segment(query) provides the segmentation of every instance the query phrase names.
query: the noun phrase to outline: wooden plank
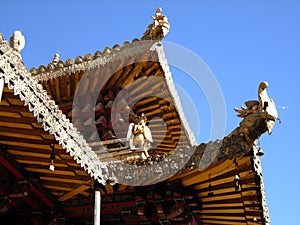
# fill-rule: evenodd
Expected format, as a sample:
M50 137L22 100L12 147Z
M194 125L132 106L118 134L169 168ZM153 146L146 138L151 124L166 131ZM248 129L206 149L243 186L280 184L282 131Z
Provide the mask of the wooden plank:
M63 178L55 177L44 176L40 176L39 179L41 180L57 182L69 183L76 184L83 184L90 185L91 183L91 182L89 179L88 181L81 179L74 179L74 177L72 177L72 179Z
M85 171L80 167L81 170L77 169L79 170L74 170L74 173L77 175L75 176L79 175L84 176L89 176L87 172Z
M12 93L13 95L14 91L13 89L9 89L5 84L3 91L3 92L8 93Z
M43 154L47 154L50 155L52 151L52 149L50 146L48 149L44 149L46 148L44 147L48 145L43 146L43 148L37 148L33 149L32 147L27 147L20 145L19 146L15 145L7 145L7 151L17 152L16 153L16 154L20 154L21 157L22 153L22 152L29 153ZM73 159L69 154L64 151L66 150L59 150L55 149L55 153L58 157L59 158L67 160L72 159L73 161ZM32 157L31 155L30 157ZM69 162L68 160L67 162Z
M133 82L133 80L130 76L130 72L132 69L134 65L133 64L136 60L135 61L135 57L129 57L124 65L125 66L122 71L121 75L120 75L118 80L117 82L122 88L127 86L129 83Z
M213 221L211 220L207 220L206 217L203 219L201 219L202 224L204 225L208 224L206 225L245 225L245 222L235 221L225 221L223 217L223 219L219 217L216 217ZM217 220L215 219L219 219L219 221Z
M66 187L51 185L43 185L45 188L57 190L66 191L70 191L74 189Z
M85 85L83 86L84 85L80 85L80 90L78 89L80 94L84 94L89 93L90 89L91 82L93 85L93 78L92 78L90 73L84 73L80 80L80 82L84 82Z
M194 186L199 192L203 192L206 191L210 183L216 190L217 190L231 187L234 180L234 177L236 173L235 169L226 173L220 175L212 179L204 180L200 183L199 184L195 184ZM249 172L250 169L251 171L251 167L245 167L245 171L244 172L240 172L239 175L242 183L244 184L249 181L249 182L253 181L254 177L253 173L250 177Z
M185 177L191 176L195 176L199 174L199 170L196 168L190 171L188 170L182 173L183 172L179 172L168 179L168 181L173 182L171 181L179 180Z
M45 153L45 154L38 153L25 151L9 150L7 150L9 153L14 155L21 156L26 156L40 158L45 158L49 159L50 158L50 154L49 156L50 150L49 152L49 153ZM2 143L1 140L0 143Z
M49 150L50 152L51 148L51 147L47 145L37 144L26 143L20 142L16 142L10 141L0 140L0 144L16 146L30 148L40 149ZM19 151L17 154L21 154Z
M29 167L25 167L27 171L34 172L49 174L53 173L63 175L75 176L75 173L71 171L59 170L56 169L55 171L50 171L49 169L35 168Z
M235 199L239 199L241 198L241 194L238 192L236 192L232 194L228 194L219 196L210 196L202 197L201 200L202 203L208 202L212 203L210 202L222 200Z
M107 66L95 68L91 70L88 71L88 76L86 75L83 77L85 78L93 80L93 82L89 82L89 87L87 88L87 92L90 93L94 93L92 92L98 93L103 90L100 90L100 87L103 86L104 79L105 75L107 72ZM87 93L85 92L80 92L83 93Z
M71 80L70 82L70 76L65 76L66 91L66 94L65 99L70 99L71 95L71 82L70 84Z
M122 151L113 153L106 153L97 155L100 160L108 159L112 160L115 158L113 157L128 155L128 154L139 153L138 151L140 150L126 150Z
M18 129L16 128L29 129L33 129L31 125L30 124L18 123L6 122L0 121L0 126L12 128Z
M133 81L132 77L130 76L131 72L131 71L134 66L132 63L134 63L134 59L133 58L129 59L133 62L128 63L128 65L123 69L122 74L119 79L118 82L119 86L120 84L122 88L128 86L130 86Z
M80 167L81 168L82 167L73 160L73 158L71 158L72 161L67 162L67 164L68 166L72 166L72 167ZM72 162L73 161L73 162Z
M238 203L234 203L218 204L214 203L208 204L203 204L202 207L203 209L210 208L224 208L239 207L244 207L244 204L241 202L236 202Z
M217 191L214 187L212 191L215 194L213 195L228 194L233 193L235 191L235 187L234 186L233 181L231 182L232 186L231 184L232 187L231 188L217 189ZM198 196L203 197L207 197L209 192L212 192L208 190L209 191L198 192Z
M0 111L7 112L13 112L17 113L22 112L29 112L28 108L26 107L28 106L1 106L0 104Z
M133 87L131 87L131 95L132 99L136 101L136 100L141 99L145 97L152 96L159 96L163 97L162 94L162 90L166 90L164 83L160 82L155 82L158 80L142 78L142 80L135 81L135 86Z
M105 88L107 89L111 89L118 86L119 85L116 81L119 77L123 71L123 65L126 66L125 62L128 60L126 59L122 61L119 59L115 60L113 60L111 64L107 66L108 70L110 73L110 78L107 83ZM124 59L123 57L122 59Z
M92 182L91 185L93 182L93 180L87 173L83 176L76 174L76 177L74 177L74 175L69 176L65 174L60 174L51 173L47 174L42 174L39 176L43 176L51 178L53 178L51 177L56 178L70 180L80 180L85 182L87 183L84 183L88 185L90 181ZM69 168L69 171L72 171L72 168ZM53 181L48 181L51 182Z
M17 118L21 118L20 114L19 113L11 112L0 111L0 117L4 117Z
M36 119L33 115L33 113L26 111L20 111L19 113L22 117L26 117L33 118L32 120L33 121L31 122L36 121Z
M53 140L54 139L54 135L45 133L46 134L41 134L40 136L44 139L48 139L49 141L49 139Z
M8 142L17 143L15 142L19 143L19 142L23 143L24 147L26 147L28 143L29 144L37 146L34 148L46 148L46 149L48 148L44 146L51 145L53 142L53 140L44 140L41 138L38 139L34 138L35 139L26 138L30 135L26 135L28 136L24 138L18 137L20 138L16 138L8 135L4 133L5 136L0 136L0 140L4 140ZM18 134L16 134L20 136L22 135Z
M83 73L82 71L79 75L79 72L75 72L75 74L73 75L71 75L72 90L73 90L75 94L75 90L76 91L81 78L81 76Z
M145 63L146 62L136 62L132 69L130 74L133 78L134 79L140 77L141 77L142 73L141 74L143 67L144 69Z
M34 128L43 129L42 125L40 123L34 122L35 123L31 123L32 127Z
M44 161L29 160L23 159L17 159L17 163L18 162L22 164L35 165L46 166L46 167L49 166L50 160ZM56 160L54 162L55 168L61 167L68 168L68 167L69 166L64 163L59 162L61 161ZM25 166L27 165L23 165Z
M5 99L9 102L10 106L24 106L24 102L23 102L18 98L7 98Z
M8 132L4 132L0 130L0 136L6 136L15 138L19 138L35 140L42 140L44 139L40 136L34 135L30 135L24 134Z
M38 129L27 129L19 128L17 129L13 127L1 127L0 125L0 132L16 133L19 134L34 135L36 136L45 134L47 133L43 130L36 128ZM52 139L53 141L53 137L52 135Z
M17 117L10 117L0 116L0 121L3 122L13 123L17 123L17 122L21 124L30 124L35 122L36 124L36 118L32 117L20 117L22 116L18 113L19 116Z
M129 141L128 140L127 138L121 138L119 139L115 139L103 141L90 143L88 144L92 147L97 146L102 145L100 146L107 145L117 143Z
M241 214L244 213L244 208L232 208L228 209L202 209L201 213L204 214L220 214L220 213L224 214L228 214L241 213Z
M82 185L77 188L69 192L63 196L59 198L58 197L58 201L65 201L84 191L90 188L91 187L86 185Z
M60 77L55 79L54 78L55 88L55 96L56 100L55 98L56 101L60 101L61 97L60 84L60 79L63 79Z
M197 175L193 174L183 178L182 182L184 186L188 186L190 185L199 183L201 181L207 181L209 177L209 175L211 179L221 174L223 174L229 171L235 170L235 166L232 160L226 160L226 161L222 163L217 165L213 165L213 167L209 168L206 170L201 172L199 170ZM248 157L243 157L239 162L239 164L250 163L250 158Z
M2 97L2 100L0 102L0 106L10 106L9 102L4 99L4 97Z
M44 88L45 90L46 88L47 94L51 96L51 99L54 99L53 94L49 86L49 85L48 81L43 81L42 84Z

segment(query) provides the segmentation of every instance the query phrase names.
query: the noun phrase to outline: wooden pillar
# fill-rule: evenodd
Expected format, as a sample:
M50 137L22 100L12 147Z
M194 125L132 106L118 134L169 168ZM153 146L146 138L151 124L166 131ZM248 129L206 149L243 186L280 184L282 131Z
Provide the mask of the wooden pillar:
M100 225L100 219L101 201L100 186L99 182L95 181L94 184L95 197L94 208L94 225Z

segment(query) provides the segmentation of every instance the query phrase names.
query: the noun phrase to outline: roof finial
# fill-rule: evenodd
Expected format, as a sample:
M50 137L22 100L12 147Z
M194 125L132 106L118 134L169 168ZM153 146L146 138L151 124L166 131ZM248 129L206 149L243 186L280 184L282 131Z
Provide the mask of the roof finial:
M144 32L144 36L140 39L145 40L161 40L166 36L170 29L170 25L166 16L162 14L162 8L157 8L155 15L155 17L153 16L150 17L153 19L153 23L149 25L147 30Z
M59 61L59 55L57 52L54 56L53 60L52 61L53 64L57 64Z
M15 51L20 52L24 49L25 45L25 39L21 32L17 30L18 31L15 31L13 35L10 39L10 45Z

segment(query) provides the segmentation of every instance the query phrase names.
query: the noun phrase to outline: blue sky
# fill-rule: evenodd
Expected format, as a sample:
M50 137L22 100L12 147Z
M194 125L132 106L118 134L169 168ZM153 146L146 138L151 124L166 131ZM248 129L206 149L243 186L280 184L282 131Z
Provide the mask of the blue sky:
M300 123L299 99L300 95L300 1L269 0L265 1L219 1L215 0L193 1L110 1L103 2L96 1L26 1L5 0L1 2L0 31L8 40L14 30L20 29L26 37L26 46L22 53L25 65L29 68L43 64L47 65L57 51L63 60L104 49L104 47L131 40L136 37L141 37L147 26L152 22L150 16L154 14L157 7L163 7L163 12L168 18L172 28L165 40L183 46L196 54L204 61L214 74L222 90L226 106L226 134L234 129L240 121L233 110L234 107L240 107L246 100L257 99L257 88L260 82L264 80L269 82L268 93L275 101L278 106L285 106L286 110L278 107L279 116L282 120L282 124L277 124L271 136L265 134L261 137L260 142L265 154L262 159L264 179L272 225L299 225L300 179L298 172L300 168L300 146L295 142L299 139L298 131ZM209 103L200 90L181 73L173 68L175 81L186 91L196 108L200 124L198 143L209 141L210 121Z

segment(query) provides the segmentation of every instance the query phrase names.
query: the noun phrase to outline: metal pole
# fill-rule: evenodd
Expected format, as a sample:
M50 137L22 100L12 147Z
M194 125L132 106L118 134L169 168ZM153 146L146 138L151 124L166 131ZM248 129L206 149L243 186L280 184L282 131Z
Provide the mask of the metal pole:
M100 225L100 219L101 201L100 186L99 182L95 181L94 183L95 195L94 212L94 225Z

